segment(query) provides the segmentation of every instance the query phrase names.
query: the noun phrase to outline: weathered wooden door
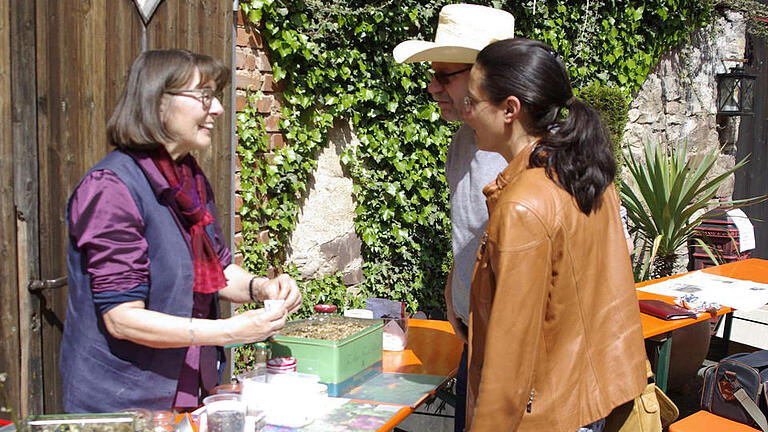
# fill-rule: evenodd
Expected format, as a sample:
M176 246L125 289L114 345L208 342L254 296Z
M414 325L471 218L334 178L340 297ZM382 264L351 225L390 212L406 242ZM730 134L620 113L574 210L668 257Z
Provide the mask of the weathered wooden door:
M734 198L745 198L763 195L768 193L768 47L763 39L747 34L746 55L748 62L745 68L747 72L757 75L754 90L754 115L742 117L740 124L736 155L737 161L748 155L750 162L740 170L736 172L734 190ZM752 257L768 259L768 202L744 208L745 213L751 219L755 229L756 247L752 253Z
M30 284L42 288L56 284L40 282L67 276L65 254L68 240L65 219L65 202L79 178L110 150L105 135L105 126L119 96L132 61L143 49L184 48L208 54L232 66L233 0L160 0L150 20L145 24L136 5L154 1L113 0L0 0L0 39L9 43L0 45L0 177L0 234L0 371L9 373L5 387L11 397L13 408L22 414L61 412L60 376L58 369L59 348L67 301L66 287L29 292ZM231 96L227 94L224 101L225 114L218 119L213 148L197 156L214 187L225 234L230 232L232 183L232 123Z

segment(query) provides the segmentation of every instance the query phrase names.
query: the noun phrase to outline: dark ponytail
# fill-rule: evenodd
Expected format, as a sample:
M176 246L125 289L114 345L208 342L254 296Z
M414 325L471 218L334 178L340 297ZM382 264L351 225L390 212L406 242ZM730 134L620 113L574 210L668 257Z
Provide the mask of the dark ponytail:
M485 74L483 88L494 102L499 103L512 94L519 99L528 117L525 126L530 134L541 137L530 157L529 163L531 167L543 167L550 178L574 197L580 210L587 215L599 207L602 194L613 181L616 171L616 165L611 149L610 140L598 114L590 105L575 98L564 66L553 50L547 44L522 38L515 38L492 43L479 53L476 62ZM561 120L561 111L565 107L568 111L567 116Z

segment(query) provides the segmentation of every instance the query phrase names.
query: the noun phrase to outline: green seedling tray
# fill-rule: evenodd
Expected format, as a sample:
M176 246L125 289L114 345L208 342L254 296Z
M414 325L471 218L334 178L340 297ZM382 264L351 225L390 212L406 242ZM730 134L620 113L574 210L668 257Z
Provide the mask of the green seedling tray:
M337 341L293 337L277 335L272 338L271 348L273 357L292 357L296 358L297 372L318 375L322 383L335 384L343 382L376 363L380 363L382 358L382 334L383 322L379 320L363 320L372 322L370 326L344 339Z

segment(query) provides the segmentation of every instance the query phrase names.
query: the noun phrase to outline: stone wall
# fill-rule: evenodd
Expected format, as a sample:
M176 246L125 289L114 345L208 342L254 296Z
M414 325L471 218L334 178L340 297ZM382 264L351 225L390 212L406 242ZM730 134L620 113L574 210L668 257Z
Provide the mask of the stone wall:
M716 74L726 72L726 66L731 67L734 63L723 64L722 58L743 58L745 50L745 21L739 13L728 13L706 28L699 30L693 35L689 44L665 54L649 76L630 104L628 124L625 129L624 142L631 152L639 154L644 142L648 141L653 144L686 145L691 153L709 151L726 143L735 143L733 132L739 126L722 129L722 121L719 128L716 113ZM726 146L718 162L719 172L733 166L735 152L732 146ZM723 197L730 197L733 190L733 179L722 186L719 195Z
M735 165L735 143L737 139L738 117L718 119L716 104L717 90L716 75L727 71L734 63L723 63L722 59L744 57L746 24L742 14L728 13L711 25L696 32L689 43L664 55L631 101L624 138L625 149L639 155L645 142L660 145L680 146L685 145L691 155L723 147L714 170L709 174L712 178ZM678 252L675 273L685 272L688 262L687 247L683 246ZM722 198L731 199L735 178L731 176L720 188L717 195ZM622 173L626 179L628 172Z
M312 176L312 184L308 185L309 192L299 213L298 223L288 246L288 259L296 264L304 280L312 279L341 272L345 285L355 285L362 281L361 241L355 232L353 222L355 206L352 195L352 180L344 175L339 158L344 147L353 144L356 139L347 123L337 122L329 133L329 144L320 154L317 168ZM238 12L235 65L236 69L236 111L242 111L248 102L247 95L249 91L262 91L262 97L255 101L258 112L263 116L265 127L270 139L270 151L284 146L285 138L279 129L280 111L283 101L281 87L274 82L268 51L261 36L258 26L246 24L242 12ZM235 233L235 247L243 242L241 219L237 214L243 202L240 193L239 181L240 161L236 158ZM259 235L261 241L268 241L268 232L265 228ZM243 262L242 254L235 253L235 262L239 264ZM271 151L262 156L270 159Z
M655 144L687 145L690 152L707 151L725 143L737 141L734 133L738 128L731 119L724 131L722 121L719 130L716 115L716 74L727 71L721 59L743 57L745 42L745 22L741 14L729 13L710 26L695 33L688 44L663 56L630 104L629 119L623 140L630 151L638 153L646 139ZM354 212L351 180L344 177L338 157L343 147L354 142L354 135L346 123L337 123L329 135L330 144L321 153L310 191L303 204L298 224L290 242L289 256L299 267L303 278L313 278L341 271L348 285L358 283L362 277L360 250L361 243L352 224ZM258 28L244 23L242 13L238 13L236 45L236 79L237 93L236 108L239 112L246 106L246 90L261 90L264 96L256 102L258 111L263 114L272 149L282 147L285 138L279 131L279 113L282 100L280 89L274 82L269 58ZM733 166L735 150L727 145L718 163L720 171ZM235 219L235 244L242 242L242 226L237 215ZM731 181L725 183L718 195L731 197L733 185ZM236 194L235 209L239 211L242 201ZM235 261L242 264L242 255L236 254ZM267 230L260 232L260 238L267 239Z
M360 283L363 277L362 270L361 241L354 228L355 205L353 198L353 186L351 178L345 176L339 157L343 149L357 141L348 123L337 121L328 134L329 145L323 149L318 159L312 182L308 188L309 192L298 218L298 223L290 241L288 259L297 265L303 279L312 279L341 272L345 284L349 286Z

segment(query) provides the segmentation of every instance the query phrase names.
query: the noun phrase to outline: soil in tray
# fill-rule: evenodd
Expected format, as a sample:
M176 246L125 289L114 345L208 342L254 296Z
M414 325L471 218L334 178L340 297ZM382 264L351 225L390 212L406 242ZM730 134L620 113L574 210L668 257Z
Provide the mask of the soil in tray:
M280 331L280 335L299 338L316 339L328 341L339 341L355 334L369 327L374 324L369 320L365 320L338 316L324 317L320 316L300 321L289 322L284 329Z

